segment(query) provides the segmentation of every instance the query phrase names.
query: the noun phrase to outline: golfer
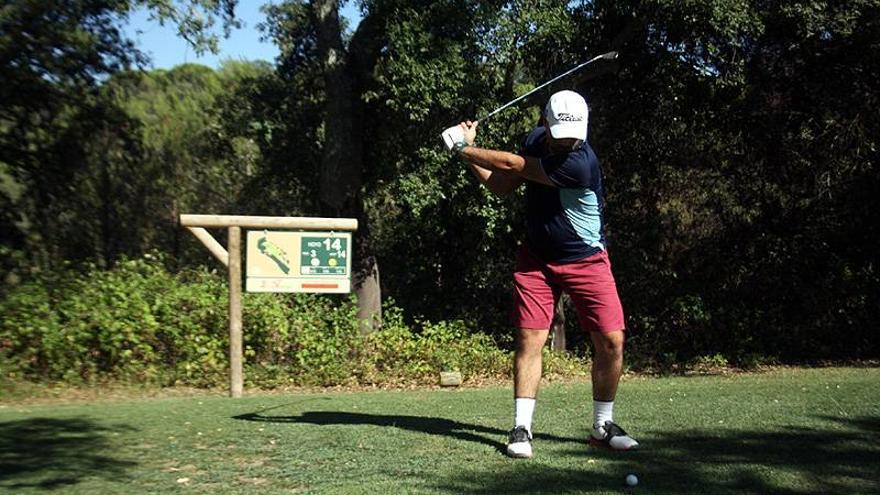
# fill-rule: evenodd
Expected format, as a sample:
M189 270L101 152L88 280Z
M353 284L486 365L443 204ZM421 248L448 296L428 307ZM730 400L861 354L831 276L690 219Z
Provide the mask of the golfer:
M551 96L544 110L540 125L530 132L518 154L474 147L478 122L465 121L460 124L463 132L452 147L467 163L478 180L495 194L506 195L525 183L527 237L518 250L514 277L515 297L514 316L517 327L514 373L515 418L507 446L508 456L520 458L532 458L532 421L542 370L542 348L547 340L556 302L563 291L569 295L576 309L581 328L589 333L594 350L592 369L593 416L590 443L616 450L630 450L639 444L613 421L613 407L622 368L624 341L624 318L604 240L603 195L600 163L587 141L588 107L582 95L572 91L560 91Z

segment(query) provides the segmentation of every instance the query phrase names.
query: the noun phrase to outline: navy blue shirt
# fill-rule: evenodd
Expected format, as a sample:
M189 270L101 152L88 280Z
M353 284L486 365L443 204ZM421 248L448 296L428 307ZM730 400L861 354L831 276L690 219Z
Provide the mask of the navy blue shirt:
M591 147L586 143L571 152L556 154L549 154L546 144L546 129L541 125L528 135L519 154L540 159L541 165L549 179L557 187L552 187L532 181L526 181L526 207L527 243L532 252L544 261L571 262L587 257L605 249L602 185L600 164Z

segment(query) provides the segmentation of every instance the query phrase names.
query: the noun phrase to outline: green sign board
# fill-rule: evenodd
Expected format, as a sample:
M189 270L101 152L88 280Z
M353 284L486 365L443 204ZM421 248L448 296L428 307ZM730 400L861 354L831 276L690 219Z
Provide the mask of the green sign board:
M303 236L301 242L300 264L302 275L347 275L346 260L348 250L348 239L343 237L309 237Z
M277 231L248 231L247 238L246 291L251 292L309 292L342 293L350 292L351 284L351 259L352 239L350 233L320 232L313 231L299 232Z

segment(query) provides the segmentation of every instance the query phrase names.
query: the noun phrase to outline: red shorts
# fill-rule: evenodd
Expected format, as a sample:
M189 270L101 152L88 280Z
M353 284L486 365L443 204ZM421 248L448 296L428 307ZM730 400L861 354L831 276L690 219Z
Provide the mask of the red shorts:
M575 307L581 327L587 331L610 332L624 329L624 317L607 253L602 251L583 259L568 263L544 262L534 256L526 246L522 245L518 251L514 280L515 291L514 322L519 328L536 329L549 329L554 313L555 304L562 291L569 295Z

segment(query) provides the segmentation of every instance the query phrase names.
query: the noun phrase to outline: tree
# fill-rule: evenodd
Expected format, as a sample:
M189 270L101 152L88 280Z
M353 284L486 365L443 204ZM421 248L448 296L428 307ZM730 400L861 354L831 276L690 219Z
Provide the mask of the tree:
M316 83L312 88L320 92L321 108L307 120L304 128L317 127L324 130L319 142L317 181L320 214L331 216L352 216L361 220L357 237L358 250L356 259L354 285L358 301L358 317L364 324L363 331L368 331L381 320L381 295L379 283L379 267L372 249L369 223L365 221L361 193L364 169L364 143L361 76L368 72L377 54L365 47L376 42L370 35L360 34L369 31L372 21L366 20L362 23L349 46L344 45L342 24L339 18L339 1L317 0L308 4L296 1L267 7L269 31L283 52L279 69L289 74L287 78L294 81L298 79L296 72L304 73Z
M4 81L0 91L0 158L4 182L16 184L17 194L4 196L4 218L15 218L14 227L20 232L8 238L16 243L14 247L28 253L34 261L46 266L60 259L58 231L68 230L65 215L58 215L53 207L69 199L71 183L83 166L90 134L129 127L119 122L120 113L104 106L110 102L99 94L99 84L109 76L133 64L142 65L147 59L120 32L119 25L132 7L143 6L152 10L160 21L180 22L180 32L196 44L197 51L216 47L216 36L208 31L213 24L214 15L221 15L226 29L235 23L233 12L236 0L194 0L184 3L162 0L129 1L61 0L44 1L15 0L0 7L0 77ZM189 15L197 12L206 14L200 17ZM135 160L136 156L126 157L121 160Z
M697 4L658 2L597 2L588 7L594 19L604 19L600 29L591 30L609 40L626 30L629 37L619 46L624 60L617 84L593 90L593 103L601 109L591 131L598 150L605 150L609 204L625 206L611 209L612 251L634 330L631 344L644 353L681 360L722 351L738 357L764 353L794 357L877 352L864 333L871 303L853 296L878 283L871 256L855 248L877 232L860 212L870 201L858 206L854 198L865 199L878 183L864 175L874 162L868 156L875 147L869 129L876 129L877 121L858 110L878 97L868 81L877 73L876 51L868 49L876 35L878 2L764 4L760 2L712 2ZM854 339L841 346L835 337L843 327ZM846 318L834 313L840 307L848 307ZM688 343L680 347L670 346L670 341Z
M876 165L880 120L872 110L878 103L880 0L858 0L836 3L617 1L570 2L373 0L360 2L364 18L352 33L338 16L338 1L287 1L268 7L267 33L282 49L276 66L233 64L217 72L193 66L144 74L120 70L135 60L113 27L129 3L87 2L15 2L0 10L0 73L9 84L0 88L0 214L5 255L12 246L41 260L79 259L92 252L105 261L157 244L174 253L174 216L195 204L256 214L351 215L361 220L358 287L364 320L378 314L378 263L382 264L381 288L415 319L459 319L506 335L513 251L522 236L521 198L496 199L474 182L458 159L442 150L437 132L461 119L476 116L597 53L615 48L621 53L615 78L592 69L481 125L480 145L510 150L539 119L537 104L561 87L579 90L591 104L590 139L603 164L609 247L628 317L629 349L659 366L709 356L747 363L759 356L798 359L879 355L880 342L872 330L880 300L875 213L880 190ZM191 2L222 18L234 2ZM162 222L146 222L142 211L162 211ZM112 225L132 226L125 235L113 234ZM161 15L161 2L139 2ZM584 336L567 340L579 347Z
M305 95L319 94L324 104L320 113L324 132L318 140L322 165L318 172L322 201L333 211L346 201L363 210L361 228L370 231L366 239L378 257L389 261L382 270L392 295L411 312L433 318L465 317L495 323L506 321L503 312L484 310L493 303L504 305L511 258L495 247L512 250L519 211L504 207L507 203L488 196L470 181L458 161L440 150L437 133L454 118L463 118L513 95L515 88L528 80L519 54L521 47L542 44L557 48L561 42L551 33L569 25L566 1L537 7L528 2L497 3L376 1L363 3L364 18L349 39L343 37L335 2L288 2L270 9L269 33L283 49L278 71ZM487 142L514 149L518 136L537 120L535 112L513 110L486 131ZM582 53L553 57L553 66L542 65L538 77L566 67ZM484 304L472 305L475 298Z
M193 258L193 253L184 251L180 241L184 232L177 226L180 213L199 211L208 212L236 211L246 182L260 159L254 146L245 138L226 132L221 121L225 103L220 98L228 93L236 94L239 83L260 71L259 67L234 62L223 67L218 71L199 65L180 65L170 70L120 73L106 82L100 90L137 125L129 132L139 145L141 152L136 170L113 175L113 179L130 188L139 185L142 195L129 195L129 201L120 201L120 206L141 198L145 203L134 208L123 223L129 230L141 226L142 235L122 252L131 255L154 249L169 252L181 263ZM114 148L101 145L89 161L96 164Z

